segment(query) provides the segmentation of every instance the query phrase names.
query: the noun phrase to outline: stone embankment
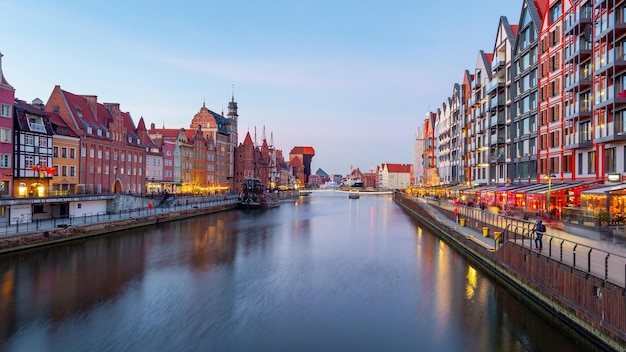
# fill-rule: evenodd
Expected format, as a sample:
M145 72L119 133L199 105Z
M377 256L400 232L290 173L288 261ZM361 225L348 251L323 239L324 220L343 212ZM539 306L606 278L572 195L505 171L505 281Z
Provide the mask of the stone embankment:
M2 238L0 240L0 254L15 251L56 244L72 240L96 236L108 233L122 231L144 226L154 225L165 222L174 221L196 216L218 212L233 209L237 206L235 202L204 207L191 207L184 209L165 212L148 214L140 216L133 216L131 215L126 218L103 222L99 222L77 226L61 227L50 229L42 229L39 231Z
M531 308L544 313L562 323L566 328L580 333L604 348L626 352L626 289L621 285L607 280L608 272L603 278L591 273L591 266L599 264L590 262L588 271L582 270L576 266L576 260L572 266L562 259L551 258L548 254L532 249L530 238L523 238L507 233L507 228L495 229L502 232L502 243L498 243L480 240L483 236L476 230L466 227L458 228L454 218L454 213L397 192L394 196L394 201L420 220L423 225L456 249L472 262L501 283ZM471 219L477 223L476 229L482 226L494 227L493 224L481 223L479 219ZM617 271L623 270L625 265L610 267Z

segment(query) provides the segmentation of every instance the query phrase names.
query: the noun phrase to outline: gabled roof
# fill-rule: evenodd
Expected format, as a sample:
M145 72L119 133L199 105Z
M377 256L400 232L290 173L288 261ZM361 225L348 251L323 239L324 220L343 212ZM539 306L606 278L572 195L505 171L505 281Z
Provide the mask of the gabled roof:
M53 131L48 118L48 114L44 111L38 108L37 108L26 102L21 100L15 100L14 104L15 112L15 126L17 130L25 132L39 133L43 134L47 134L51 135ZM41 130L33 129L34 126L31 126L28 120L31 115L39 116L43 124L45 130ZM36 125L41 128L39 124Z
M386 164L382 164L387 167L388 172L397 173L410 173L411 171L411 164L394 164L388 163Z
M64 135L78 138L79 136L74 130L74 129L67 125L67 124L58 114L54 113L47 113L49 117L49 120L55 135Z
M14 90L14 89L7 81L4 75L3 76L2 65L2 58L3 56L1 52L0 54L0 86L7 89Z
M252 145L253 143L253 141L252 140L249 132L247 132L247 133L244 140L243 145Z

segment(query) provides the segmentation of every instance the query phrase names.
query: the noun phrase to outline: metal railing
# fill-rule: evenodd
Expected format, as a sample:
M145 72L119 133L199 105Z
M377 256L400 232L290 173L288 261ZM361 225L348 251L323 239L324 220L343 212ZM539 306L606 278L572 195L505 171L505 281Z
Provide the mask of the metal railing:
M171 204L163 206L143 207L112 212L91 214L84 214L77 216L60 217L49 219L39 219L27 222L19 222L15 224L11 224L7 222L0 223L0 238L22 235L34 232L39 232L84 225L121 220L123 219L144 217L155 214L160 214L190 209L203 208L208 208L223 205L237 203L238 199L237 195L229 195L227 196L219 196L209 197L205 200L201 201L190 201L186 199L175 198Z

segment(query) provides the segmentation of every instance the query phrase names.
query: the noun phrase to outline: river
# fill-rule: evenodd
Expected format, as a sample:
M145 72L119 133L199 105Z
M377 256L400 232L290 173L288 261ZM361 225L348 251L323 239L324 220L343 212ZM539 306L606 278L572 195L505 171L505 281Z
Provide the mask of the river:
M594 350L588 344L537 314L479 270L395 205L389 196L365 196L353 201L344 193L321 193L282 202L280 207L263 211L234 210L41 249L0 256L0 351L424 351L515 351Z

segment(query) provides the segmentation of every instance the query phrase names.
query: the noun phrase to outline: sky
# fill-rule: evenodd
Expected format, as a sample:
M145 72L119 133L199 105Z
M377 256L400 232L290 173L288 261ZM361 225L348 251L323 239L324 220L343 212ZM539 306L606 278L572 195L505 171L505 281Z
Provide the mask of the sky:
M130 112L136 125L142 116L148 127L151 123L168 128L189 128L193 117L203 105L218 113L225 113L233 92L239 108L239 143L243 142L247 132L260 143L263 132L286 157L293 146L312 146L316 152L311 165L313 173L320 167L329 174L348 174L354 167L365 172L383 163L412 163L414 138L428 111L437 109L452 92L453 84L462 82L464 70L474 71L480 49L492 53L500 16L506 16L511 24L518 24L522 1L499 0L401 1L304 0L292 1L265 0L195 1L181 0L174 2L134 0L85 1L69 0L0 0L2 70L7 80L16 90L16 97L29 102L37 98L47 101L55 85L74 94L97 95L100 102L119 103L123 111Z

